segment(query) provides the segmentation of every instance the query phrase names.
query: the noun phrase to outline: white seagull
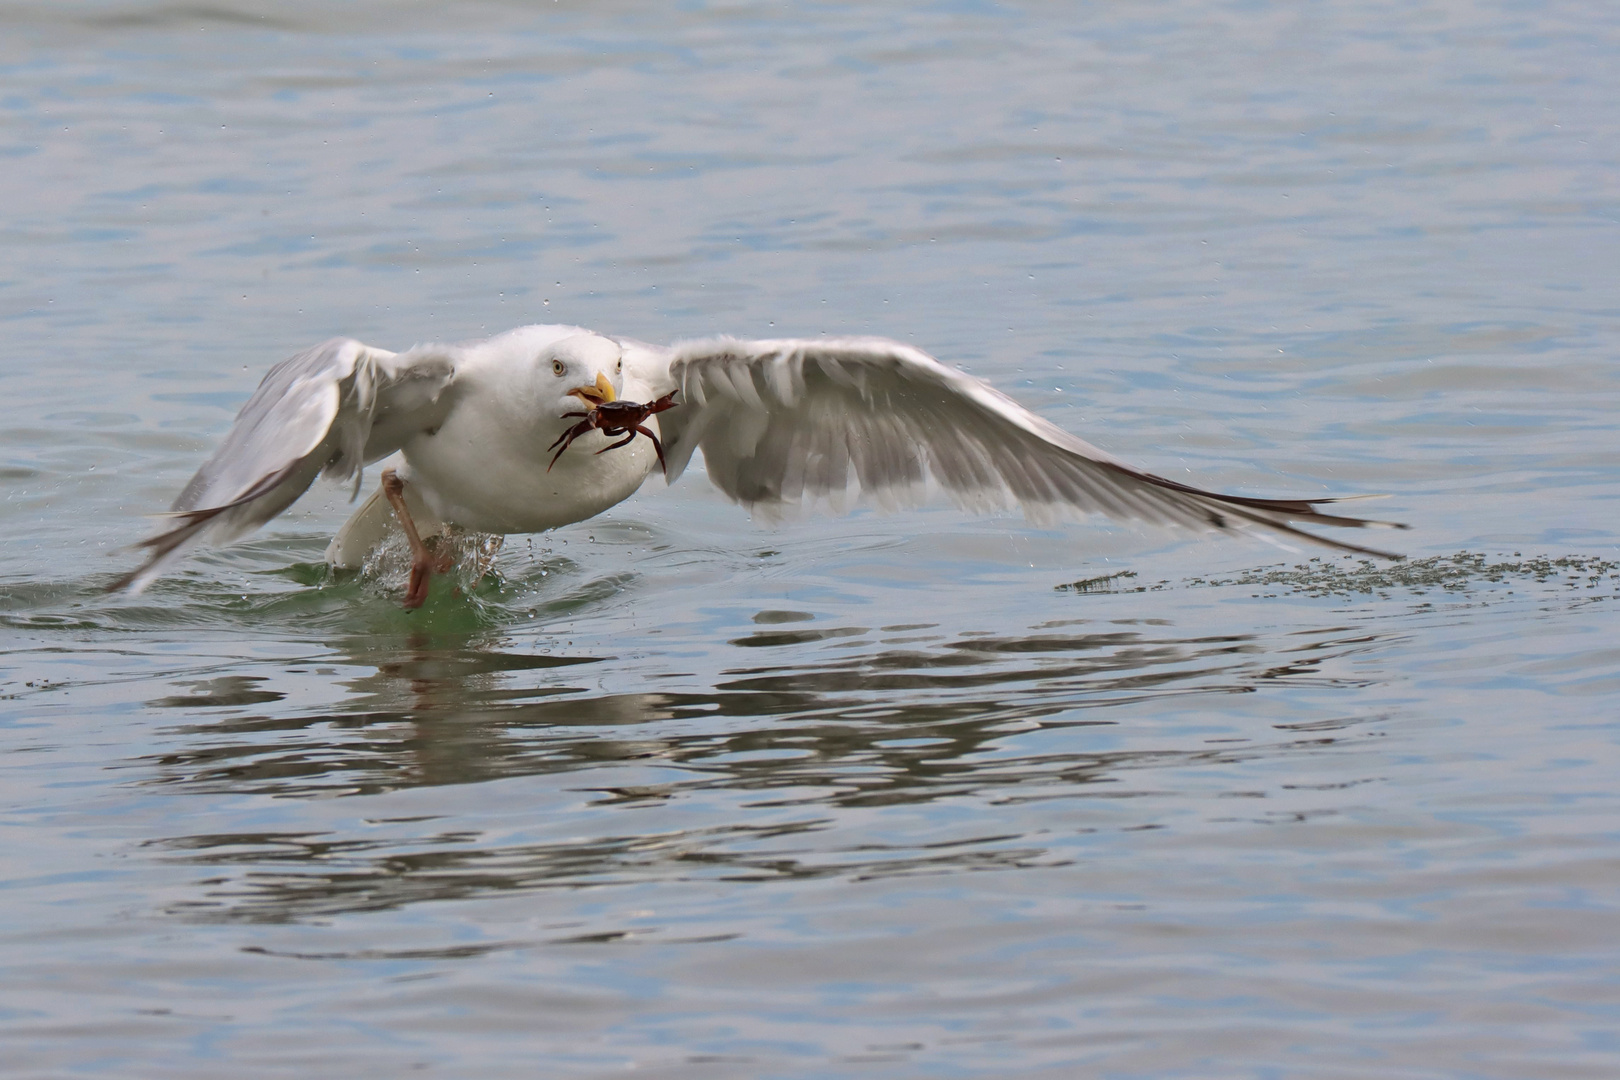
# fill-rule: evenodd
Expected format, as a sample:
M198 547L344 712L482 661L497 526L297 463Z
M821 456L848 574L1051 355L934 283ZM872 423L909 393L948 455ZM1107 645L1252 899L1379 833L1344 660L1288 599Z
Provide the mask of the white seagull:
M983 512L1016 504L1034 522L1098 511L1113 518L1227 533L1259 528L1351 552L1394 558L1399 556L1315 535L1293 524L1405 527L1319 512L1331 499L1264 499L1207 492L1136 468L1036 416L987 384L902 343L873 337L749 340L720 337L664 347L563 325L532 325L466 345L418 345L398 354L344 338L328 341L273 366L247 402L223 442L176 498L166 529L142 543L148 559L109 588L139 591L201 541L231 542L250 533L289 507L322 474L359 483L362 467L396 453L403 457L333 539L326 558L336 567L353 567L398 524L410 542L414 562L405 606L421 605L432 573L447 566L424 539L450 528L500 535L543 531L593 517L627 498L659 467L672 484L701 448L709 479L736 503L766 513L821 498L840 508L846 495L861 490L887 509L920 502L929 476L965 508Z

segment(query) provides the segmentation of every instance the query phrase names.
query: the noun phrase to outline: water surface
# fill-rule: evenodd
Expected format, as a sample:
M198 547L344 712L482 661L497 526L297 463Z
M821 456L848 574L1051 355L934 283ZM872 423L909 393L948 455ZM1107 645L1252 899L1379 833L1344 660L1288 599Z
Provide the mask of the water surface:
M1620 449L1617 18L1604 4L698 5L227 3L11 3L0 36L0 538L0 1051L14 1076L350 1075L764 1077L1612 1077L1620 1068L1620 648ZM1047 531L946 509L755 524L692 472L589 523L509 543L491 581L406 614L389 574L334 578L319 563L346 493L325 487L250 543L203 554L138 598L102 594L271 362L339 332L386 347L483 335L540 320L647 338L864 332L903 338L992 381L1060 425L1162 474L1248 494L1388 494L1368 510L1412 524L1399 565L1092 523Z

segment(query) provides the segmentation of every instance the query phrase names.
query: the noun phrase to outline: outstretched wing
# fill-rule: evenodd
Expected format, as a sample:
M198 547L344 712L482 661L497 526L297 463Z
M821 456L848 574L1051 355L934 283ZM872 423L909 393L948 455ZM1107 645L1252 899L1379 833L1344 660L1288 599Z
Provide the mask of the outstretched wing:
M700 447L711 479L728 497L759 511L826 498L837 509L846 493L861 489L885 506L915 503L930 476L962 506L980 512L1016 504L1035 522L1089 511L1156 524L1231 532L1260 527L1343 550L1394 558L1400 557L1296 529L1295 523L1352 527L1401 526L1323 513L1317 507L1337 500L1260 499L1208 492L1142 471L1039 418L988 385L903 343L874 338L745 341L721 338L680 344L667 351L627 342L626 359L653 375L648 381L659 394L678 387L678 407L660 415L670 479L677 477Z
M443 393L454 375L454 352L439 346L420 347L398 354L339 337L290 358L272 367L243 408L219 448L191 479L173 504L167 529L139 544L149 552L145 563L109 586L139 591L201 539L225 543L249 533L289 507L322 472L340 478L354 477L357 492L363 466L396 450L411 432L436 423L444 406Z

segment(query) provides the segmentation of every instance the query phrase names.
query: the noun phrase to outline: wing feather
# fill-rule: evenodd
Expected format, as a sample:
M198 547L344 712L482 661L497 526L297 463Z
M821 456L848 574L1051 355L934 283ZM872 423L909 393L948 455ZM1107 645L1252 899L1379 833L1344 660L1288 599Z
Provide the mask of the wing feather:
M357 493L363 466L396 450L409 431L434 422L434 413L454 373L454 353L442 347L420 347L398 355L354 340L337 337L273 366L243 407L218 449L190 480L173 503L167 528L137 545L147 552L144 563L108 587L139 592L194 544L204 540L227 542L253 531L289 507L322 472L342 480L353 476Z
M765 514L821 499L840 509L845 496L859 489L886 507L916 504L930 476L963 507L983 512L1016 504L1035 522L1090 512L1153 524L1229 532L1259 527L1347 551L1395 558L1399 556L1303 531L1295 523L1347 527L1404 526L1325 513L1317 508L1337 500L1251 498L1206 491L1140 470L1031 413L994 388L907 345L878 338L745 340L719 338L685 343L666 349L628 342L626 355L655 393L678 389L680 406L660 416L671 480L678 477L700 447L710 479L732 499Z

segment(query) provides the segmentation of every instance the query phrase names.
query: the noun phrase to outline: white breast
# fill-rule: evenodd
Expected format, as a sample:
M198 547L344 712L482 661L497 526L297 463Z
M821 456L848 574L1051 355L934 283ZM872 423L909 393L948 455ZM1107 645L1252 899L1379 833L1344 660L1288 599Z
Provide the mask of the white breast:
M428 507L442 520L471 530L496 533L536 532L579 521L604 511L634 493L658 463L651 443L642 436L625 446L596 454L617 440L593 431L576 439L550 467L553 442L578 420L526 413L523 396L477 385L466 387L440 428L414 436L403 448L411 481ZM644 425L657 432L655 416Z

